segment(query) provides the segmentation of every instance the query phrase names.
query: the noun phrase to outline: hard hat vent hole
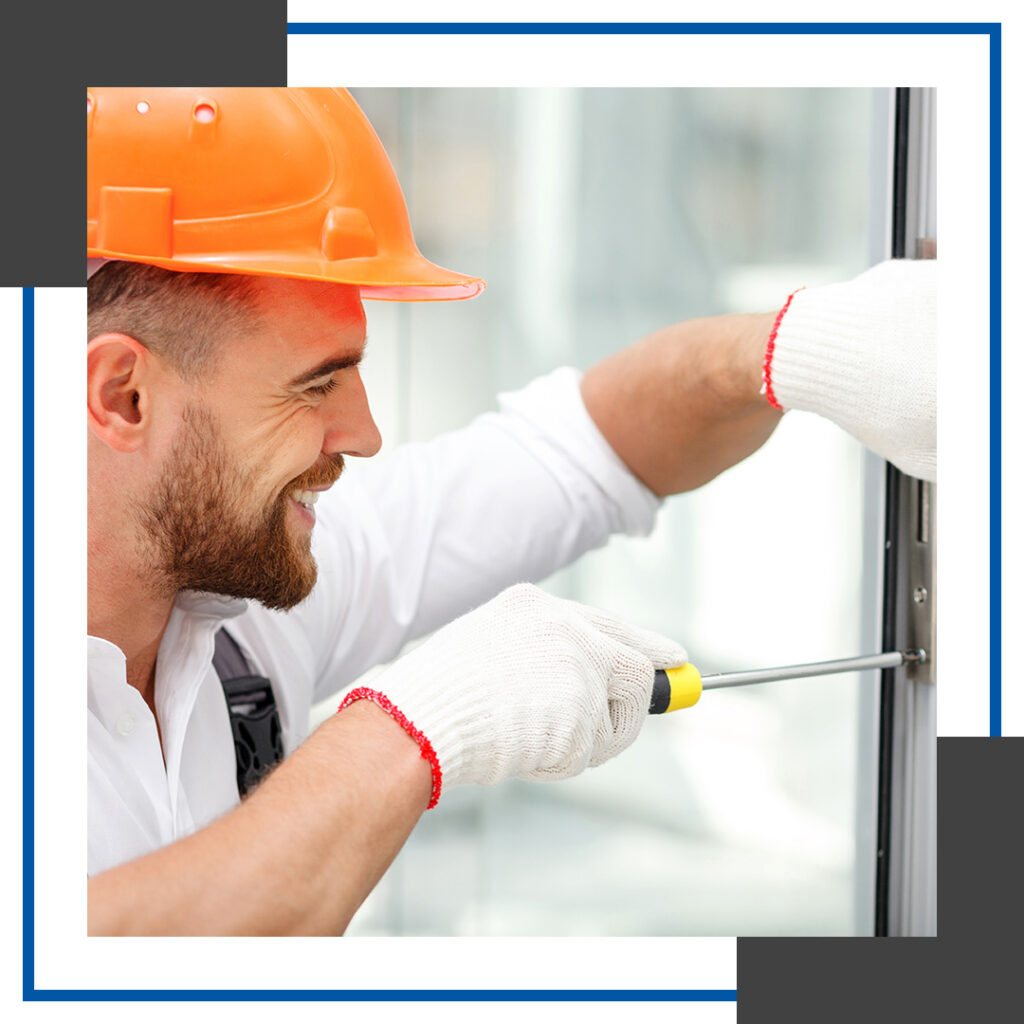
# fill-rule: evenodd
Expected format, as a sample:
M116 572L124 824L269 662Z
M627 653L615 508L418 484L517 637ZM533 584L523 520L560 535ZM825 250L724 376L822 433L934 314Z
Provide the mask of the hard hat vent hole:
M149 112L150 108L150 104L147 101L143 100L138 102L136 106L136 110L141 114L145 114Z
M199 103L194 109L193 114L196 120L201 123L211 123L215 118L216 112L212 106L207 103Z

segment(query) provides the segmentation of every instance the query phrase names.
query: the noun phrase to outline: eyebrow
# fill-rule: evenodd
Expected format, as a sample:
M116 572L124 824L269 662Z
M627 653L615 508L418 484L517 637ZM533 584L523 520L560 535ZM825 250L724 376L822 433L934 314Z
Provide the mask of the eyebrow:
M319 364L289 381L287 386L291 388L300 387L340 370L349 368L359 365L365 352L361 351L344 357L336 357L325 360Z

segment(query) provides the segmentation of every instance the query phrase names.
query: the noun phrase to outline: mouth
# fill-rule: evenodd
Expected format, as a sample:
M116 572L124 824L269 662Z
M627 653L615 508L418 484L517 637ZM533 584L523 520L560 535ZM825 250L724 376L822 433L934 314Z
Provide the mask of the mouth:
M316 522L315 506L321 493L333 486L340 477L344 467L343 457L340 455L324 457L306 472L293 480L287 494L290 507L302 526L311 530Z
M316 489L293 489L289 494L290 504L299 519L300 523L308 530L312 529L316 522L315 506L321 492L327 488L323 487Z

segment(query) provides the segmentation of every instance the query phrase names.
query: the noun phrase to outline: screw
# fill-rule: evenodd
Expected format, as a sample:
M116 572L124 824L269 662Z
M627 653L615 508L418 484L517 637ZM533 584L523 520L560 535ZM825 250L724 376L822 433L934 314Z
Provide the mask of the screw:
M924 602L927 598L928 594L926 588L920 586L915 588L913 595L914 602L919 604Z

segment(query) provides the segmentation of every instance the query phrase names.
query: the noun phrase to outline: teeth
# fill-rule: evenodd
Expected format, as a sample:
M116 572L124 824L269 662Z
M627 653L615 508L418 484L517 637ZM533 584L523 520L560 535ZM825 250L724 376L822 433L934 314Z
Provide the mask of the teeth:
M294 490L290 495L293 500L311 509L316 503L319 496L319 492L307 490L302 491Z

